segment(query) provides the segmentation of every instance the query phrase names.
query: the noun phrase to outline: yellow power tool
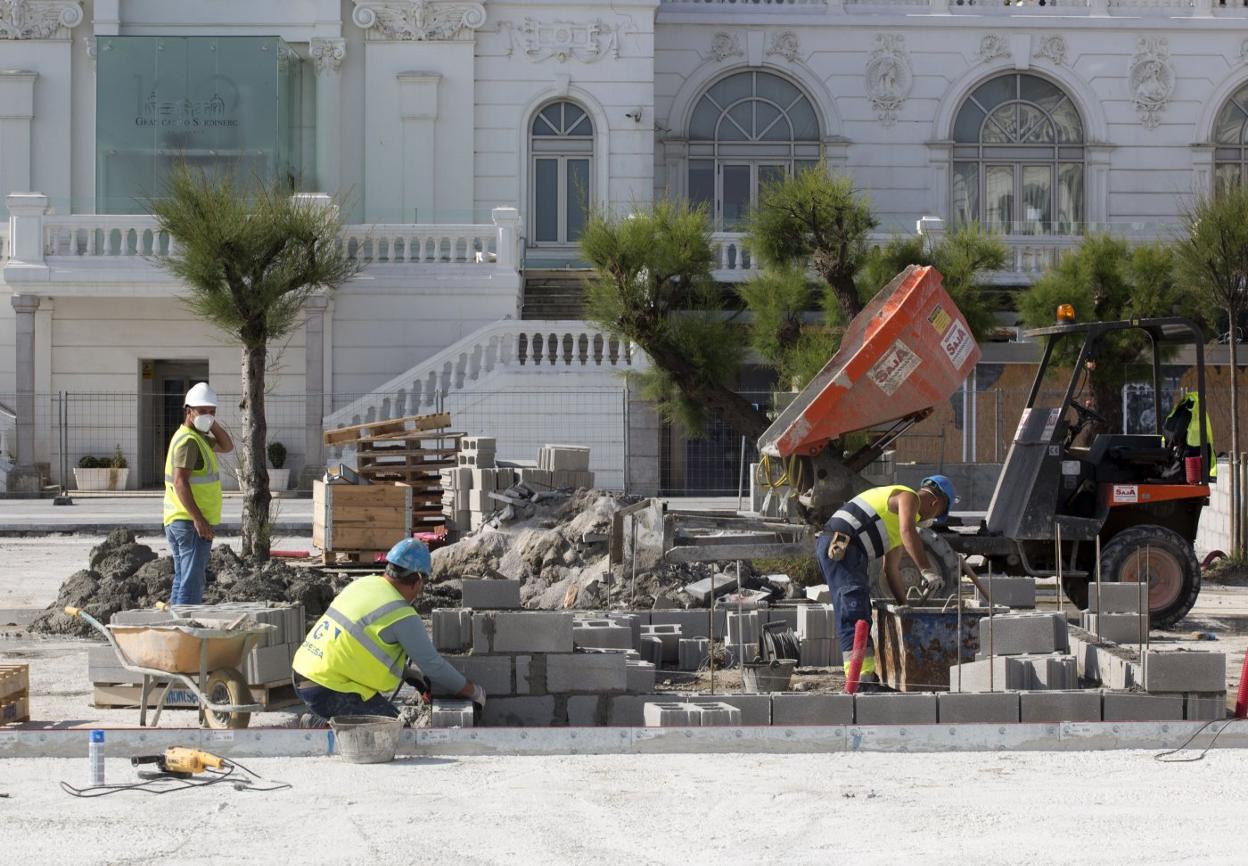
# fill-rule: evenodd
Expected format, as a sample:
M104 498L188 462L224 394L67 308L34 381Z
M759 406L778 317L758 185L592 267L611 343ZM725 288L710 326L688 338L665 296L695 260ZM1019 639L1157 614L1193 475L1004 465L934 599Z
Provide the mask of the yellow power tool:
M132 757L132 766L155 763L162 774L185 778L201 773L208 769L220 769L226 764L223 758L201 750L182 747L169 747L160 755Z

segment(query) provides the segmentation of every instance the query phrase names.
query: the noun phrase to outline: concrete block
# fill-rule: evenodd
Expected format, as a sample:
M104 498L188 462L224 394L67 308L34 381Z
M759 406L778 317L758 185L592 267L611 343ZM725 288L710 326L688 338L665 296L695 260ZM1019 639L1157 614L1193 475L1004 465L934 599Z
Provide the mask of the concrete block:
M759 612L761 621L769 624L783 621L788 630L796 631L798 623L798 608L790 606L783 607L771 607Z
M581 648L618 649L627 650L633 648L633 630L628 624L607 620L579 620L574 623L573 634L574 645Z
M727 616L727 643L735 647L742 644L749 645L758 643L760 634L760 616L758 611L744 612L739 614L730 611Z
M992 577L981 577L980 581L990 592L993 604L1018 609L1030 609L1035 607L1036 601L1035 579L1027 577L990 576ZM988 595L980 593L977 588L976 597L984 605L988 605Z
M487 656L470 655L466 656L445 656L448 663L471 681L482 686L485 690L488 696L513 694L512 669L512 658L508 656Z
M1149 624L1144 617L1130 613L1114 613L1096 614L1084 612L1082 616L1082 625L1084 629L1101 639L1120 644L1139 644L1147 640Z
M714 699L721 702L726 703L740 710L741 716L740 725L765 726L771 724L771 696L766 694L733 694L731 695L715 695Z
M608 724L612 726L641 726L645 725L643 710L646 703L680 701L669 694L632 694L608 697Z
M666 701L662 702L648 702L643 705L643 724L647 727L684 727L700 725L700 717L695 721L695 711L691 704L680 701Z
M515 684L514 693L518 695L545 694L546 690L545 685L545 667L544 656L539 656L535 665L533 656L525 655L516 655L514 659Z
M1024 614L1012 614L981 619L979 623L979 657L984 658L988 656L990 647L995 656L1033 653L1040 654L1067 651L1069 646L1067 622L1061 613L1028 613Z
M788 725L823 725L852 724L854 720L854 695L843 694L783 693L771 695L771 713L773 726Z
M1030 667L1014 657L999 656L991 660L986 659L950 666L950 689L956 692L959 688L963 692L1018 691L1027 687L1030 679Z
M491 494L496 491L486 490L474 490L468 491L468 507L471 511L483 514L492 514L501 509L502 504L492 498Z
M460 438L460 451L479 451L496 452L497 448L497 441L495 437L472 436L466 436Z
M650 662L626 660L626 689L631 694L648 693L654 691L656 676L656 666Z
M521 608L520 595L520 580L465 579L462 584L463 607L475 610L490 610L517 609Z
M818 604L831 604L831 591L826 585L820 584L806 587L805 594L808 599Z
M855 695L855 724L862 725L928 724L938 722L937 697L935 693L872 693Z
M1075 722L1093 722L1101 720L1101 694L1099 690L1076 690L1058 691L1025 691L1020 693L1020 722L1027 723L1058 722L1064 721Z
M1184 719L1185 703L1183 695L1155 695L1132 692L1124 692L1105 690L1102 694L1103 721L1147 721L1180 720Z
M567 698L567 721L569 726L583 727L600 726L605 724L608 705L608 698L604 695L577 695Z
M525 467L518 471L518 481L538 492L549 491L553 486L553 479L549 470Z
M1098 590L1094 582L1089 584L1087 611L1092 614L1105 613L1139 614L1147 594L1138 583L1101 583L1098 602Z
M799 638L804 641L810 639L830 639L836 637L836 628L835 609L830 605L806 605L796 609L797 618L796 629Z
M662 646L662 662L677 663L679 656L679 641L683 635L681 625L656 624L641 626L642 641L647 637L657 638Z
M553 471L585 472L589 470L590 448L582 446L568 445L556 445L546 444L541 450L539 457L539 467Z
M464 608L438 608L431 611L432 638L436 649L445 652L458 652L471 647L472 631L472 611Z
M1026 667L1026 679L1023 688L1031 690L1061 690L1076 689L1079 685L1076 658L1071 654L1053 654L1051 655L1028 655L1015 657Z
M535 696L491 698L486 702L482 715L482 726L535 727L549 727L556 723L556 704L554 696Z
M648 615L644 621L642 616L636 613L628 612L609 612L606 618L610 621L629 628L631 635L631 648L635 650L640 649L640 625L649 623Z
M1018 723L1020 716L1020 706L1018 692L966 693L943 692L938 694L938 718L941 723Z
M1185 695L1185 719L1202 721L1217 720L1226 718L1228 713L1226 692L1204 693L1189 693Z
M722 640L725 634L726 612L722 609L711 610L705 609L651 611L649 625L678 625L682 628L680 634L682 638L709 638L711 633L711 617L715 616L715 638Z
M476 467L472 468L472 489L478 491L493 491L497 489L497 470L491 466L486 468ZM465 456L461 454L461 459Z
M473 705L471 701L454 699L435 698L432 703L432 711L431 727L440 728L460 727L465 728L473 727Z
M1144 689L1150 693L1167 692L1211 692L1225 691L1227 687L1226 653L1182 650L1149 650L1144 653L1142 684Z
M498 611L473 614L473 651L478 654L495 653L570 653L573 649L573 631L574 615L570 612L538 611Z
M626 662L623 653L568 653L546 655L546 691L554 694L574 692L625 692L627 687Z
M678 645L678 670L685 671L697 671L707 663L709 657L710 641L706 638L681 638Z
M718 573L711 577L704 578L685 585L681 590L703 605L707 604L712 596L712 588L716 597L725 593L735 590L737 586L737 577L726 574Z
M696 724L703 727L722 726L738 726L742 724L742 713L740 709L722 701L692 700L689 704L693 709L693 714L697 719Z
M466 491L472 489L473 475L471 467L457 467L441 470L442 488L460 491Z
M799 667L834 667L843 665L843 659L838 640L831 638L827 639L800 639Z
M653 665L657 668L663 664L664 656L664 648L662 640L657 636L647 635L643 635L640 640L640 647L639 651L642 659Z
M281 644L271 646L259 647L253 650L245 660L245 668L243 672L249 684L258 685L285 681L289 682L291 673L290 662L291 658L290 645Z

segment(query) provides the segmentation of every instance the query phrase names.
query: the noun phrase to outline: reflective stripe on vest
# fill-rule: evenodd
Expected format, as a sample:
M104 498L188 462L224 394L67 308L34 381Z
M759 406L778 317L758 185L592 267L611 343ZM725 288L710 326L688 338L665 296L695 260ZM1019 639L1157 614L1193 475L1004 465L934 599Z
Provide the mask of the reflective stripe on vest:
M200 450L204 464L201 469L191 471L189 480L194 501L209 524L216 525L221 522L222 504L219 464L215 453L207 440L197 431L182 424L171 439L166 457L164 474L165 490L163 509L163 521L166 526L177 520L192 520L192 516L183 504L175 489L173 460L176 452L187 439L193 440Z
M832 520L842 521L853 529L868 555L875 558L882 557L901 544L900 516L889 509L888 504L892 495L899 491L915 493L911 488L900 485L873 488L863 492L845 504L833 515ZM916 511L916 524L919 519Z
M341 592L307 636L294 657L292 666L297 673L309 680L332 690L359 694L364 701L380 692L389 693L399 684L407 660L401 644L385 641L380 634L394 623L418 614L383 576L372 575L357 580Z

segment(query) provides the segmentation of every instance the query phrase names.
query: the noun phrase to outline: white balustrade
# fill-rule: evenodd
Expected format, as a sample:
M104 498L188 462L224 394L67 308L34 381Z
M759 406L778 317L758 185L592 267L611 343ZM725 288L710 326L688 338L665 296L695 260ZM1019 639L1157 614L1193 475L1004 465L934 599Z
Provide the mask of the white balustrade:
M612 368L621 370L636 368L641 362L641 355L631 343L606 334L581 321L523 321L505 320L488 325L452 345L325 418L325 430L433 411L448 394L464 390L497 370L512 368L557 372Z
M492 225L464 225L377 224L345 226L339 243L349 256L367 261L371 264L439 263L477 264L489 262L491 256L497 254L497 228Z
M66 216L45 216L43 220L46 256L102 257L109 256L164 257L177 250L176 244L168 234L159 230L155 217L144 215L70 215Z
M741 233L725 232L716 232L711 235L711 240L714 257L712 268L716 279L725 282L735 282L747 279L759 270L759 265L750 254L744 243L745 235Z
M681 7L704 6L734 6L739 7L762 6L788 6L811 7L824 7L828 5L828 0L662 0L662 4Z

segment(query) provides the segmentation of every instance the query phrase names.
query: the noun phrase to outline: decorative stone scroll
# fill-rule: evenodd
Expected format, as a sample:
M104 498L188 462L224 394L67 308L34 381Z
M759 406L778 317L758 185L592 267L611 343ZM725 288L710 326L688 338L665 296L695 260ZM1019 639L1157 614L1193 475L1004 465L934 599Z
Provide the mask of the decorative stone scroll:
M905 48L904 37L899 34L879 34L876 38L876 46L867 62L866 71L866 89L879 119L885 126L891 126L896 120L897 112L901 109L913 86L913 72Z
M75 27L83 21L84 15L80 0L0 0L0 39L19 40L64 38L67 31Z
M1141 121L1146 128L1154 128L1160 123L1160 116L1167 105L1175 87L1175 73L1170 60L1167 40L1163 37L1148 36L1139 38L1137 52L1133 59L1129 73L1129 83L1133 99L1141 117Z
M982 37L978 52L978 56L981 63L989 63L998 58L1007 58L1011 56L1011 49L1006 37L1000 34L987 34Z
M718 63L733 57L745 56L737 33L719 32L712 37L710 56Z
M329 72L338 72L345 58L346 48L346 40L341 38L314 38L310 40L309 53L314 65L315 71L319 75Z
M1063 35L1049 35L1042 38L1035 52L1035 57L1048 60L1057 66L1064 66L1066 59L1067 48Z
M769 56L779 56L790 62L796 62L800 56L800 43L798 35L793 31L785 31L773 35L765 53Z
M552 58L561 63L574 59L583 63L595 63L609 56L619 58L619 28L602 21L578 22L560 20L548 22L526 17L518 28L506 21L500 26L511 31L512 44L507 53L509 57L517 48L532 62L541 62Z
M462 41L472 39L472 33L486 23L486 13L482 4L473 2L437 2L433 0L355 0L356 5L352 17L355 24L364 30L367 39L405 41Z

